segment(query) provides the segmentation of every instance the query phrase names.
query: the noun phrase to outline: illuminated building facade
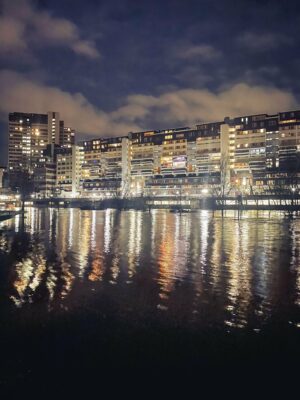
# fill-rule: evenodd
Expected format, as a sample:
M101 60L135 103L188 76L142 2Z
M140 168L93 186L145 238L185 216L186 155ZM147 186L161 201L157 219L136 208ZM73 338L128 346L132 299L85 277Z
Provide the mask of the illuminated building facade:
M111 180L117 180L121 183L115 187L116 196L120 194L119 186L127 189L120 193L126 196L171 196L178 195L195 196L213 194L257 193L281 185L299 185L300 176L300 110L272 115L262 114L232 118L226 117L223 121L198 125L193 129L188 127L164 130L129 133L127 137L96 139L85 143L83 148L85 163L83 169L89 171L82 178L82 184L86 193L99 193L111 188Z
M125 156L124 147L127 149L128 145L126 138L118 137L116 138L104 138L81 142L80 145L83 162L81 175L82 189L82 196L91 194L111 197L114 196L120 196L122 191L122 173L127 169L123 162Z
M59 132L59 139L58 143L63 147L71 148L75 143L75 131L73 128L64 126L64 121L60 121Z
M58 112L54 112L50 111L47 114L48 134L48 143L51 144L59 144L60 142L60 131L61 129L60 116Z
M192 128L187 127L172 129L129 133L127 136L94 139L81 142L75 147L75 130L65 126L58 113L38 114L11 113L9 117L9 172L25 169L35 173L35 181L40 181L39 190L48 196L49 191L62 194L67 193L77 194L86 197L182 196L201 196L244 193L257 193L272 189L300 185L300 111L280 112L274 115L260 114L232 118L226 117L223 121L199 124ZM48 143L57 146L54 157L44 152Z
M72 128L64 127L64 122L60 120L59 112L49 112L46 114L39 114L14 112L9 114L9 124L8 167L10 186L13 188L18 186L18 181L20 177L25 172L32 176L36 173L40 173L46 165L43 165L43 156L48 144L53 144L60 145L64 147L71 147L75 142L75 132ZM34 177L36 182L39 180Z
M299 185L300 181L300 111L293 111L272 115L263 114L236 118L232 120L228 121L231 132L231 140L232 148L230 165L231 179L231 183L233 187L243 188L250 191L254 188L264 190L271 188L282 187L292 185Z
M18 173L25 170L32 173L37 164L38 159L42 156L44 150L48 143L48 120L47 115L41 114L9 113L9 130L8 153L8 166L11 182L12 183L17 177Z
M194 157L195 140L198 134L196 130L185 127L158 131L152 131L133 133L129 134L130 145L131 149L130 168L131 194L136 195L144 194L147 195L174 195L178 192L178 187L190 187L195 176L194 169Z
M56 191L58 195L75 196L79 194L81 171L81 165L82 163L80 147L75 145L71 147L61 147L56 150Z
M34 171L34 190L37 197L43 197L47 198L55 195L57 191L56 180L56 160L57 152L60 148L60 146L56 144L48 144L46 148L43 152L43 154L40 158Z

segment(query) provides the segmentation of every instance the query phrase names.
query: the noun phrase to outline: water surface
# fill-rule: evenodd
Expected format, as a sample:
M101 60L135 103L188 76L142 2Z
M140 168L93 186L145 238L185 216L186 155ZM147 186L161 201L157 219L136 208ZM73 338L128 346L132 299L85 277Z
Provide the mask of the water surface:
M7 382L18 376L19 380L33 379L39 368L41 354L50 366L57 362L53 355L59 356L61 368L71 368L75 355L81 366L89 367L93 371L99 367L99 360L110 366L144 366L181 365L186 362L200 368L211 363L225 363L242 358L252 361L260 357L263 363L274 355L290 360L299 353L300 311L300 219L289 219L277 212L246 212L239 220L234 212L227 212L225 217L206 211L178 215L164 210L154 210L150 212L106 210L102 211L83 211L76 209L41 209L29 208L24 221L19 217L1 224L0 247L0 309L2 317L1 341L8 350L2 379ZM280 354L276 353L279 341L281 345Z

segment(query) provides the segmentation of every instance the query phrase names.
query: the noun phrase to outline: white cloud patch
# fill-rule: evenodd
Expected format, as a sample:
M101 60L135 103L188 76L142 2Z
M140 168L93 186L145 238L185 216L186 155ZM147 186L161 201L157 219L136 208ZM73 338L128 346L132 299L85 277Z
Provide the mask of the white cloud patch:
M74 52L80 55L86 56L92 58L97 58L99 57L99 53L92 41L88 40L76 40L71 47Z
M14 1L4 0L2 6L2 14L0 17L0 52L6 54L19 55L28 50L32 46L60 46L72 49L76 53L91 58L98 58L100 55L93 41L83 39L77 26L72 22L65 18L59 18L54 16L49 12L37 10L29 0L20 0Z
M114 119L129 120L139 122L146 118L152 120L158 121L163 128L169 124L173 126L177 124L191 125L201 121L216 121L221 120L226 116L236 116L259 113L273 113L283 110L293 109L297 106L297 102L294 96L289 92L271 87L261 86L250 86L244 83L239 83L227 88L219 91L215 93L206 89L194 90L196 89L185 89L168 92L158 96L133 95L128 97L126 105L120 108L111 114Z
M41 82L34 81L18 73L10 71L0 71L0 86L1 90L0 105L0 112L3 120L7 120L7 114L14 111L40 113L44 113L48 111L59 111L66 123L71 125L79 132L83 134L100 135L106 136L124 134L132 130L139 130L140 127L128 119L117 121L108 114L94 106L80 93L71 93L63 91L58 88L48 86Z
M19 21L14 20L13 18L7 17L0 17L0 52L8 53L16 51L21 51L25 50L27 46L23 39L25 28L23 23Z
M238 45L249 50L254 51L262 51L271 50L285 44L292 44L293 40L287 36L282 34L272 33L267 33L269 32L264 33L244 32L241 36L237 38Z
M205 61L209 61L214 60L221 57L222 53L217 49L214 47L210 45L204 44L200 44L202 45L183 45L178 48L176 52L177 56L178 57L182 59L188 60L196 58L201 59Z
M239 83L227 88L214 92L205 89L199 90L187 89L168 91L158 96L152 96L140 94L128 96L125 100L123 106L110 112L106 112L94 106L80 93L69 93L55 87L51 87L41 82L34 81L26 76L10 71L1 71L0 76L0 86L1 90L0 105L0 112L2 120L7 120L7 114L14 111L44 113L50 110L59 111L66 123L71 125L82 135L86 134L95 136L112 136L125 135L130 131L136 131L154 128L163 128L187 125L191 126L197 122L222 120L226 116L236 116L259 113L273 113L283 110L295 109L297 105L296 99L290 92L272 87L262 86L250 86L244 83Z

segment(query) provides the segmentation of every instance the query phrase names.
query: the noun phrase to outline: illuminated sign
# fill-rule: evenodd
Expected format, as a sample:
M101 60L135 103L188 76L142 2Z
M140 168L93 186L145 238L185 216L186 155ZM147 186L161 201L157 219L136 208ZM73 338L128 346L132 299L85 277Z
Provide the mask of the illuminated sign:
M186 168L187 158L186 156L175 156L177 157L173 157L173 168L177 169Z

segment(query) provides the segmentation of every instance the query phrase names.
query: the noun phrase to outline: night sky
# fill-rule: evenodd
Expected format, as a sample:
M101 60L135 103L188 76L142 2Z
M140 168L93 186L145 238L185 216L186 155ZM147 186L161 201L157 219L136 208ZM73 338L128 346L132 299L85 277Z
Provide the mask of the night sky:
M0 22L0 119L0 164L6 163L7 143L7 114L14 111L35 112L59 111L63 120L78 131L77 138L103 136L124 135L131 131L189 126L202 121L214 121L229 116L293 109L299 107L300 35L300 1L227 1L179 0L141 1L112 0L104 1L54 0L48 1L2 0Z

